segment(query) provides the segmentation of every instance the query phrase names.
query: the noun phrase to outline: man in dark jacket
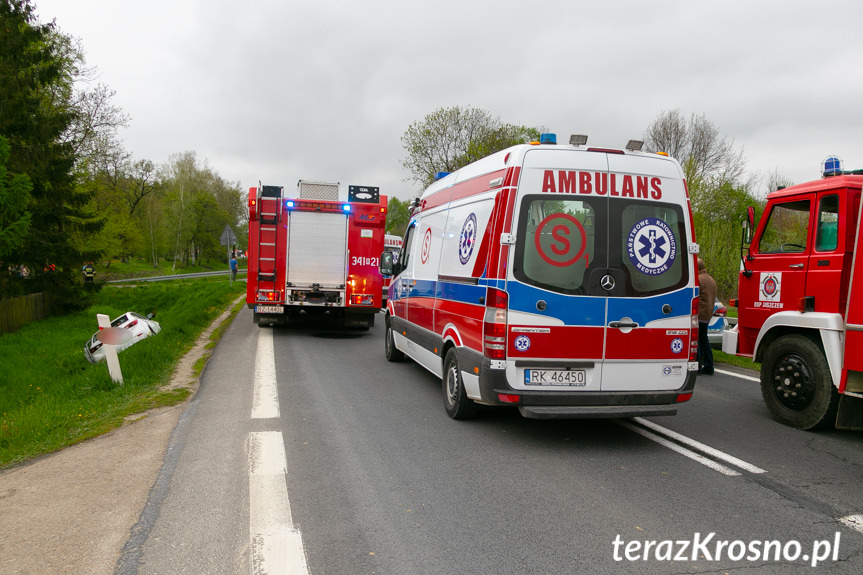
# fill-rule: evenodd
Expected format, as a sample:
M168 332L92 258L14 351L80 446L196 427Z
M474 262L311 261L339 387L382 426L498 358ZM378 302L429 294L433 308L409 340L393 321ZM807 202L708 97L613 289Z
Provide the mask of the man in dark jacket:
M712 348L708 339L708 326L713 314L717 293L717 287L713 278L708 273L704 262L700 257L698 261L699 275L699 299L698 320L699 324L698 337L698 350L699 374L712 375L714 371Z

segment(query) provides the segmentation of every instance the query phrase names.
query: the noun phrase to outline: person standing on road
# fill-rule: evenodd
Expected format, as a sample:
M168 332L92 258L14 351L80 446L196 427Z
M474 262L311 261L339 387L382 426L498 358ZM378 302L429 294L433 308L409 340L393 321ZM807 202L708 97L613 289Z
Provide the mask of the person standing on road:
M236 258L233 254L230 261L230 268L232 277L232 281L236 279L238 263Z
M699 281L699 299L698 320L699 324L698 337L698 352L699 374L712 375L714 371L712 348L708 339L708 326L713 314L717 293L717 287L715 281L707 272L705 262L698 257Z

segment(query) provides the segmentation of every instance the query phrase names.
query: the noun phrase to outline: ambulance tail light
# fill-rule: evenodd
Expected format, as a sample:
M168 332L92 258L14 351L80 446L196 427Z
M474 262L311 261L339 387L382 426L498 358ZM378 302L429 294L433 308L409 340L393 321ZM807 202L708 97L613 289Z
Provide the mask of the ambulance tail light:
M688 401L692 398L693 393L687 393L683 394L678 394L676 398L676 403L680 403Z
M698 336L699 328L698 321L699 297L692 298L691 313L690 346L689 361L694 362L698 361L697 355L698 349Z
M488 288L485 300L486 307L483 325L483 351L485 357L495 360L502 360L506 358L506 341L508 297L506 292L493 288Z

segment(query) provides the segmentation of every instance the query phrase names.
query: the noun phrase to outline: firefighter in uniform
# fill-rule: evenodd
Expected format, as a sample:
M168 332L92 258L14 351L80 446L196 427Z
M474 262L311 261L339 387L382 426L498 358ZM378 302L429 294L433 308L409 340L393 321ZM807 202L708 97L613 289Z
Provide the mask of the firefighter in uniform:
M90 283L94 281L95 273L95 269L92 262L88 262L83 268L82 272L85 283Z

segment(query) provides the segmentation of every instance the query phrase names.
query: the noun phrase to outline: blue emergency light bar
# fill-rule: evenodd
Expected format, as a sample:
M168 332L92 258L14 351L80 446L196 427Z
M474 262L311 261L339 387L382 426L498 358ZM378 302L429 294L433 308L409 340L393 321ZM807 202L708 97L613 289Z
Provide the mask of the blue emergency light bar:
M540 144L556 144L557 142L556 138L556 134L552 133L544 133L540 135Z
M351 211L351 207L350 204L343 204L342 208L343 210L343 211L347 212Z
M293 208L294 206L294 202L291 200L286 200L285 203L285 207L288 208Z
M840 158L833 156L828 156L823 162L822 167L823 165L822 174L825 177L834 176L843 174L843 172Z

